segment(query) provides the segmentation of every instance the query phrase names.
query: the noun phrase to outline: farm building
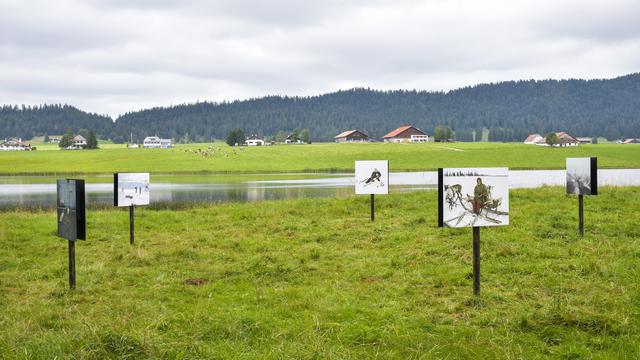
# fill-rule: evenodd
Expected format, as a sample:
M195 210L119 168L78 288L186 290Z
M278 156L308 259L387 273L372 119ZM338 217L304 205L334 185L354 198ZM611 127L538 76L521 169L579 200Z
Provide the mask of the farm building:
M636 138L628 138L621 142L624 144L640 144L640 139Z
M339 143L344 142L366 142L370 141L368 135L363 132L359 130L348 130L350 131L345 131L334 137L335 141Z
M542 145L546 145L546 141L544 137L543 137L539 134L531 134L524 140L524 144Z
M293 140L294 139L293 134L289 134L285 139L284 143L287 144L303 144L303 141L299 139Z
M26 151L31 150L31 146L30 145L23 142L22 139L10 138L12 139L5 140L4 142L0 143L0 151Z
M172 148L171 139L162 139L157 136L149 136L151 137L146 137L143 142L143 147L146 148Z
M265 144L264 140L259 137L255 134L254 134L245 140L247 146L264 146Z
M555 146L563 147L572 146L577 146L579 145L579 141L577 139L570 135L565 132L555 132L556 136L557 136L559 141L558 144L554 145Z
M593 144L593 138L591 137L577 137L576 139L579 143L580 144Z
M74 135L72 139L72 143L70 146L66 147L67 150L71 150L84 149L87 145L86 137L85 139L82 135Z
M398 128L392 131L383 137L384 142L428 142L430 138L426 134L419 129L411 125L407 125Z

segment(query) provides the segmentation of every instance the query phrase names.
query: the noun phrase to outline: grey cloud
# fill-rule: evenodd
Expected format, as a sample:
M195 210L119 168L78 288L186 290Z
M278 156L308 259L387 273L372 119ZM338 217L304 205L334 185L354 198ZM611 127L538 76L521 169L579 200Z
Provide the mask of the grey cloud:
M201 100L227 100L273 94L310 95L355 86L368 86L387 89L410 88L441 90L481 82L528 78L607 77L637 70L640 65L640 28L634 17L640 6L626 0L617 0L603 5L595 1L570 2L534 1L408 0L342 1L187 1L61 0L57 2L0 2L0 101L7 103L64 101L90 110L115 115L143 107Z

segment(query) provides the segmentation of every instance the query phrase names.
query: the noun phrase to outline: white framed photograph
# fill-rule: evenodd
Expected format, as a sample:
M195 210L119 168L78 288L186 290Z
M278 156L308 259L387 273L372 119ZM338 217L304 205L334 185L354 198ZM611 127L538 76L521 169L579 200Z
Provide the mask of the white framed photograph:
M388 160L369 160L365 161L355 161L355 194L388 194L389 190L389 181Z
M576 195L597 195L597 158L594 157L590 158L566 158L566 184L567 194Z
M446 168L438 170L439 227L474 227L503 226L509 224L509 195L508 168Z
M149 173L116 173L114 176L114 206L123 207L138 205L148 205L150 202L149 179L150 178Z

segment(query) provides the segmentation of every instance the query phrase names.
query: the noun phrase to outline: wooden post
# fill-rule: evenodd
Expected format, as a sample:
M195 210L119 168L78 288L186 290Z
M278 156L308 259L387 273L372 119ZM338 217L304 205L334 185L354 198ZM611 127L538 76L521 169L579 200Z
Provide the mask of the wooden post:
M473 265L474 295L479 296L480 294L480 227L473 227Z
M583 202L583 196L581 193L578 197L579 207L578 205L579 217L579 232L580 236L584 236L584 220L583 207L584 209Z
M75 263L75 241L68 241L69 243L69 281L70 289L75 289L76 285Z
M130 222L130 245L134 245L134 207L132 204L129 208Z
M371 198L371 205L370 203L371 209L371 221L374 221L375 217L375 205L374 194L371 194L370 200Z

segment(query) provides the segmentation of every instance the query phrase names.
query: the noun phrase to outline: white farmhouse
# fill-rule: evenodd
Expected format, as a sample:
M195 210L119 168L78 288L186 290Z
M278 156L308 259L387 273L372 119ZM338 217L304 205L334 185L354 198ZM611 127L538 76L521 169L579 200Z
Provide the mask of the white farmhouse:
M264 140L259 137L255 134L254 134L247 138L245 142L247 146L264 146L265 144Z
M86 147L87 143L87 140L81 135L75 135L73 138L73 146L77 148L82 148Z
M26 151L31 150L31 149L30 145L23 142L21 138L15 139L17 138L13 138L11 139L3 141L5 142L0 143L0 151Z
M146 148L172 148L171 139L162 139L156 136L149 136L151 137L146 137L143 142L143 147Z

